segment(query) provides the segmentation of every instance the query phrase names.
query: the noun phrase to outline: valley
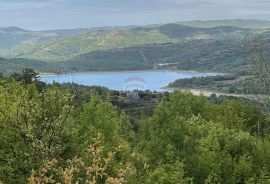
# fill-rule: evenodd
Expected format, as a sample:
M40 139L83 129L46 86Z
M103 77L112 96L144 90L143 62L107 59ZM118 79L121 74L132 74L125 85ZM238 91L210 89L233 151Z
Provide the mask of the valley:
M264 38L263 45L265 50L270 49L270 22L257 20L242 20L201 21L195 21L142 26L91 28L63 30L35 31L30 31L15 27L0 28L0 39L1 43L0 52L0 73L5 76L20 71L25 68L31 68L40 73L53 73L57 74L91 72L118 71L145 71L143 70L162 71L170 70L175 71L197 71L203 73L211 72L222 73L227 73L229 77L239 81L228 83L226 78L223 82L213 77L184 79L180 79L175 81L171 80L167 87L177 89L177 88L195 90L202 90L208 94L209 91L222 94L238 95L243 93L248 94L252 92L247 92L251 85L249 80L239 80L246 76L251 76L251 64L249 59L251 51L248 47L259 35Z
M123 27L111 27L65 30L39 31L29 31L14 27L4 28L0 28L0 57L5 58L5 68L1 67L0 72L4 74L9 74L15 71L18 71L31 65L34 69L40 72L52 72L57 73L76 72L99 71L130 70L159 69L191 70L204 71L232 72L235 73L247 69L249 65L248 60L248 53L246 50L245 45L259 34L263 36L266 40L270 40L270 23L266 21L246 20L221 20L219 21L196 21L154 25L145 26ZM11 70L6 67L13 66ZM34 62L39 64L32 65ZM4 62L3 58L0 62Z
M19 0L0 0L0 184L179 184L270 184L270 20L269 15L270 3L264 0L229 0L225 1L203 0Z

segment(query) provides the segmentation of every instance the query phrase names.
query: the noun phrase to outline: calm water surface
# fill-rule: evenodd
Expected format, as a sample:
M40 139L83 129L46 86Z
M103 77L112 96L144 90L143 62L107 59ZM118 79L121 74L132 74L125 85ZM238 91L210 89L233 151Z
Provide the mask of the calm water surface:
M47 83L57 82L62 83L72 82L84 85L93 86L93 85L98 86L103 86L115 90L133 90L137 89L142 90L163 91L162 87L166 87L169 83L181 78L187 78L212 75L214 74L202 73L187 72L171 71L118 71L116 72L100 72L78 73L71 74L49 75L41 75L41 80Z

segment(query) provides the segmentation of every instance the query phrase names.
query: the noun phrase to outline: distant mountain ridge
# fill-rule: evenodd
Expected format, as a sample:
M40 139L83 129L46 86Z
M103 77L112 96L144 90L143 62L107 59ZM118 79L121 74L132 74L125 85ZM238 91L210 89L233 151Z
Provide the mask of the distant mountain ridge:
M9 26L11 27L0 28L1 31L12 32L31 32L24 29L14 26Z
M246 59L242 54L240 47L241 43L248 38L252 38L260 34L270 38L270 21L252 20L213 20L211 21L194 21L152 25L138 26L114 27L86 28L56 30L36 31L30 31L15 27L0 28L0 57L7 58L4 64L10 63L10 66L14 65L22 67L27 66L31 63L39 70L43 71L41 67L35 66L33 62L43 65L46 71L63 72L103 70L142 69L151 69L163 66L162 63L175 63L169 64L170 68L177 69L218 70L225 68L227 70L245 68L246 63ZM22 66L18 61L24 61ZM144 60L148 60L147 64Z
M179 22L179 24L180 24L193 27L207 28L223 26L229 26L242 28L255 29L265 29L270 28L270 21L265 20L249 19L230 19L226 20L213 20L203 21L199 20L195 21L189 21Z
M88 29L65 30L47 31L33 31L22 29L17 27L11 26L12 27L0 28L0 50L7 50L17 46L21 44L35 42L42 41L46 41L52 39L60 38L70 36L74 36L80 34L84 31L87 31Z
M270 27L270 22L266 21L252 20L223 20L219 21L197 21L174 23L156 25L140 26L91 28L67 29L61 30L35 31L29 31L14 27L0 30L0 56L7 58L26 58L38 60L53 61L60 61L69 60L79 55L98 50L108 50L118 48L123 48L138 45L173 42L173 43L199 39L238 39L243 37L243 35L252 34L262 32L262 28ZM234 27L238 22L240 26ZM258 29L253 27L258 24Z

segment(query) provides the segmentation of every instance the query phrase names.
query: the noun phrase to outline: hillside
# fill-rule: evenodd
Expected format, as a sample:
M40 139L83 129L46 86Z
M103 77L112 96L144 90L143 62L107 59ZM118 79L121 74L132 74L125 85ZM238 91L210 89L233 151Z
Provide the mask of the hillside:
M114 27L90 29L57 30L38 32L27 32L29 31L19 32L25 37L22 37L9 33L16 41L11 43L7 46L2 46L2 50L0 47L0 56L8 58L24 58L49 61L59 61L70 60L77 56L99 50L109 50L149 44L161 44L170 42L175 43L179 43L197 40L226 40L243 39L248 35L252 35L266 31L268 29L261 29L270 27L270 23L266 21L246 20L224 20L220 21L197 21L155 25L135 27ZM8 40L12 40L7 37L3 36Z
M0 74L7 75L9 75L15 72L18 72L25 68L32 68L37 71L40 72L57 72L56 65L51 64L46 62L37 60L21 59L8 59L0 58Z
M134 46L130 47L106 50L102 50L94 51L74 57L73 59L65 61L45 62L40 60L22 59L18 58L10 59L1 59L0 64L0 73L9 74L16 71L19 71L23 68L32 68L40 72L75 72L94 71L127 70L156 69L167 69L190 70L207 71L230 72L234 72L236 73L247 68L249 63L247 61L247 55L241 46L241 40L234 39L236 40L193 40L180 43L173 43L151 44Z
M49 34L37 33L25 30L15 27L9 27L7 28L0 28L0 50L9 49L20 44L25 43L35 42L39 40L47 39L52 37L55 35Z
M34 45L38 42L42 42L55 39L58 38L63 38L78 35L84 32L88 32L93 29L74 29L60 30L40 31L34 31L26 30L16 27L14 27L10 26L12 27L1 28L0 26L0 51L7 50L11 49L18 46L19 45ZM14 57L17 57L16 53L14 53Z
M240 41L217 41L197 40L183 43L173 43L155 44L125 48L121 49L115 49L107 51L96 51L81 55L71 60L66 62L65 66L71 70L80 71L105 70L117 70L122 69L126 70L147 69L172 69L210 71L229 71L245 69L247 66L247 57L240 46Z
M10 59L1 59L1 72L5 74L20 70L26 67L30 67L42 72L67 72L90 71L113 70L167 69L194 70L207 71L230 72L236 73L245 69L249 66L248 59L248 54L242 44L261 33L268 41L270 37L270 29L265 29L268 25L268 21L242 20L224 20L222 21L197 21L135 27L111 27L84 29L51 30L38 32L24 30L16 27L0 28L0 57ZM266 40L264 46L269 46Z
M117 48L122 48L132 46L136 44L160 43L174 41L156 31L135 31L131 30L127 31L123 30L120 31L102 31L90 32L78 35L79 36L70 37L63 39L62 38L46 41L37 42L28 44L22 44L3 53L3 56L14 57L18 56L23 58L40 59L50 61L63 60L67 60L72 58L77 55L97 50L103 50Z

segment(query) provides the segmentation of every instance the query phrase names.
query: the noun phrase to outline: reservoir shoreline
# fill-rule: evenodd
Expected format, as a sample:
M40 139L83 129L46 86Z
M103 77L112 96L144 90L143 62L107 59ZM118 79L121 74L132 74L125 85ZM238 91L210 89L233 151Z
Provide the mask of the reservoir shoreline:
M61 73L49 72L39 72L39 76L50 76L67 75L85 74L94 73L108 73L123 72L127 72L131 73L138 72L170 72L187 73L191 73L200 74L198 73L204 74L208 74L209 76L214 75L227 75L228 73L215 72L211 71L205 71L187 70L174 70L170 69L162 70L157 70L148 69L144 70L113 70L95 71L90 71L72 72L65 72Z
M137 89L139 90L162 91L166 90L162 88L169 86L168 85L178 79L197 77L203 77L215 75L218 75L218 73L202 72L195 71L165 70L142 70L138 71L107 71L103 72L99 71L91 72L84 72L63 74L59 74L45 73L39 75L42 81L48 83L56 82L61 83L75 83L88 86L101 86L109 88L109 89L121 91L122 90L133 90Z

